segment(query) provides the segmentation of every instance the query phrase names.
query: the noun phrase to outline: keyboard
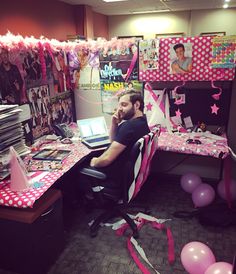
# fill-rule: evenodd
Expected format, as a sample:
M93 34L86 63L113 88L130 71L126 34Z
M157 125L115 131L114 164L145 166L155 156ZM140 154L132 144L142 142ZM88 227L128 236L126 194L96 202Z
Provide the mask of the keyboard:
M107 136L102 136L104 137L100 137L88 140L90 139L87 139L86 142L91 143L98 142L106 140L109 140L109 137Z

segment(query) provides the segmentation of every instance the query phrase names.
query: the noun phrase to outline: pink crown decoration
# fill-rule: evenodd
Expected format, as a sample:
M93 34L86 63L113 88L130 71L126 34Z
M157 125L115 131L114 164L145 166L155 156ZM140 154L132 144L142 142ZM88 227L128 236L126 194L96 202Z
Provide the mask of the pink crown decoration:
M10 188L12 191L16 191L19 192L27 190L29 187L29 181L27 176L27 172L24 164L22 160L18 154L13 147L10 147Z

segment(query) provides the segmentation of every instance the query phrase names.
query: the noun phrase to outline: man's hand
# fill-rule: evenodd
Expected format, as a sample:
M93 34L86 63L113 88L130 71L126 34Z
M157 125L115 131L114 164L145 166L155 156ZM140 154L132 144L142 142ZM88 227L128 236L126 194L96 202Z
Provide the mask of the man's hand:
M121 114L119 110L116 110L112 117L112 123L113 125L117 125L122 121Z
M96 164L97 157L93 157L90 162L90 166L93 167L95 167L95 162Z

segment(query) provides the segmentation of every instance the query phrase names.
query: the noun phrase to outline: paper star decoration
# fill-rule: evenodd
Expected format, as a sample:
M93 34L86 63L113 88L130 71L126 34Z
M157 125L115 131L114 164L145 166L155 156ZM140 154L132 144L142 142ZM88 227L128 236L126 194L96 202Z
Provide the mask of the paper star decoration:
M182 114L179 109L176 111L175 112L177 117L180 118L181 118L181 114Z
M219 108L220 107L215 106L217 105L215 103L212 107L211 105L211 109L212 113L211 111L212 114L216 114L217 116Z
M149 102L146 106L147 111L152 111L152 109L153 105Z

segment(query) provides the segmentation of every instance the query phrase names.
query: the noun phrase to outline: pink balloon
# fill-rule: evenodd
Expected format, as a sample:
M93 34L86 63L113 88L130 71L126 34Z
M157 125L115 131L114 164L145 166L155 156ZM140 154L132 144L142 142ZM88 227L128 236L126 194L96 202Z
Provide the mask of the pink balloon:
M214 200L215 196L215 192L213 188L208 184L201 184L193 191L192 195L192 199L195 206L196 207L203 207L208 205Z
M223 179L222 181L220 181L217 187L217 191L219 195L222 199L226 200L226 198L225 185ZM232 179L230 182L230 197L232 201L235 200L236 200L236 181Z
M204 274L208 267L214 263L215 263L215 257L213 253L210 248L206 245L200 242L190 242L184 246L181 252L181 261L186 271L190 274Z
M191 193L192 193L197 186L202 183L202 181L200 177L196 174L192 173L187 173L181 176L181 186L186 192Z
M217 262L208 267L206 272L204 273L207 274L232 274L233 267L232 264L231 264L224 262Z

